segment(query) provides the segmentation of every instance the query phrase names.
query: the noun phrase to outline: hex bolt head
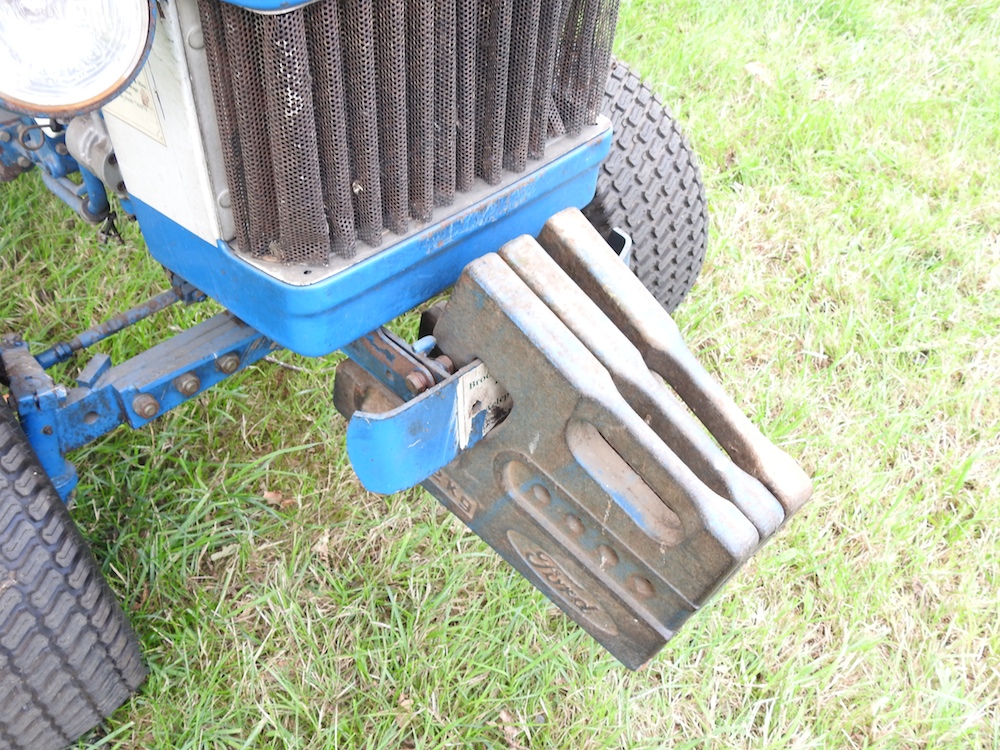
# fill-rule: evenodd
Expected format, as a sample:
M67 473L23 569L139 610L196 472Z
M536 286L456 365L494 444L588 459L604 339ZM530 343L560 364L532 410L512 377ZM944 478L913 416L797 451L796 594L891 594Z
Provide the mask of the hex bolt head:
M32 161L28 157L24 156L19 156L17 160L17 165L25 169L26 169L32 165Z
M427 380L422 372L416 370L411 372L406 376L405 381L408 390L415 395L421 393L429 388L432 383L428 385Z
M193 373L189 372L181 375L174 379L174 385L181 394L185 396L191 396L198 392L201 386L200 379Z
M160 408L160 404L153 396L144 393L140 393L133 399L132 404L133 411L141 417L145 419L153 419L159 412Z
M8 131L4 130L0 132L0 142L9 142L13 139L11 135Z
M441 355L437 357L436 356L435 361L439 363L446 371L450 373L454 373L455 369L454 364L450 357L446 355Z
M230 353L222 356L216 362L216 368L221 372L228 375L233 373L240 367L240 357L234 353Z

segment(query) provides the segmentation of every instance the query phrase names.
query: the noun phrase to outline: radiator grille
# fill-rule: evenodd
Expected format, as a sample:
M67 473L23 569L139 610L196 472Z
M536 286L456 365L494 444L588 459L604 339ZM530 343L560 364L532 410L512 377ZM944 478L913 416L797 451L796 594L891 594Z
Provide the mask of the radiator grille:
M284 14L260 15L217 0L198 0L239 249L254 256L289 263L326 265L331 254L351 258L359 241L377 247L388 233L401 234L429 219L435 206L450 206L457 194L471 189L477 177L492 184L544 157L545 143L551 136L577 132L596 118L604 89L619 0L324 0Z

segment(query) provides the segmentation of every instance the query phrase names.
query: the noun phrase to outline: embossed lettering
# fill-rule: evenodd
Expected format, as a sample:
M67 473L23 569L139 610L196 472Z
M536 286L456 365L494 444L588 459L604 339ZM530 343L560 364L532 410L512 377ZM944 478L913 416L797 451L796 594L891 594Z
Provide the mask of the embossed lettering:
M459 485L443 472L436 472L431 478L447 496L450 508L454 513L467 522L473 519L478 509L478 503L466 494Z
M532 568L568 601L581 611L586 613L601 610L598 606L590 602L571 584L558 564L543 551L534 551L527 554L525 558Z
M583 621L595 628L610 635L617 635L618 628L610 615L599 603L588 596L582 587L554 557L522 534L514 530L508 530L507 536L514 549L532 571L548 585L553 597L562 601L570 608L578 612Z

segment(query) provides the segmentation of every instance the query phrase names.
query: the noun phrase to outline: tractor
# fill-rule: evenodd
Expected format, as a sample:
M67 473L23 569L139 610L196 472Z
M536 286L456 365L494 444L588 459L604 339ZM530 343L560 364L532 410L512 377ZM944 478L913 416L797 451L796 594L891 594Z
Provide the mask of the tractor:
M122 425L141 427L282 348L310 358L346 353L333 382L333 402L347 420L347 453L365 488L385 495L421 485L628 669L644 666L723 583L811 497L811 480L792 458L766 439L689 350L670 314L685 297L701 269L707 238L706 196L695 154L668 109L644 81L612 56L619 0L94 0L8 0L0 10L0 182L36 169L49 190L106 237L123 221L137 221L149 253L165 270L163 292L65 340L30 348L17 330L0 334L0 748L62 748L88 732L139 688L146 673L136 636L69 512L78 473L67 455ZM224 310L121 363L85 350L170 306L215 300ZM414 341L393 334L385 324L415 308L423 311ZM74 383L56 383L50 368L73 359L79 364Z

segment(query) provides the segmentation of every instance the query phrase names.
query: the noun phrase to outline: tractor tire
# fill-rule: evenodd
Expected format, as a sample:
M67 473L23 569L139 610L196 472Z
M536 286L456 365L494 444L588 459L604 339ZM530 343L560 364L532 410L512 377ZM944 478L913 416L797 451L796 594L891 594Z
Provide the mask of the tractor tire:
M67 746L104 720L138 688L146 674L136 638L92 554L30 446L10 407L0 394L0 750L58 750Z
M613 229L617 228L630 235L633 241L631 267L644 285L668 312L673 312L685 298L698 276L706 253L708 220L705 191L696 156L673 116L657 95L623 63L613 60L602 103L602 113L612 121L614 134L610 152L599 173L595 197L583 212L605 239L611 242Z

